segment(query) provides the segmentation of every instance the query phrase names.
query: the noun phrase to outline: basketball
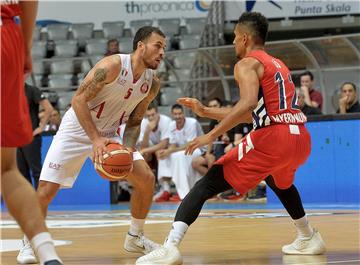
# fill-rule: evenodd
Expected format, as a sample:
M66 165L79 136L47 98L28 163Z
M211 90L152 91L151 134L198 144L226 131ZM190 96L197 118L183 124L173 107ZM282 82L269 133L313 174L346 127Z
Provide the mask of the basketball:
M95 163L95 168L98 174L105 179L112 181L116 181L120 180L125 179L132 170L133 166L132 154L120 144L111 143L106 146L111 156L107 154L103 154L103 164Z

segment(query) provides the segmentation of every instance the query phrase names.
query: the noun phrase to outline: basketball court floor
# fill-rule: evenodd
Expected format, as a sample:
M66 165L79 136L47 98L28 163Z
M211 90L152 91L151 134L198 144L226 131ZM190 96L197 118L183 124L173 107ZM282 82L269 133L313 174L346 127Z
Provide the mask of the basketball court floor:
M351 265L360 264L360 232L359 205L305 205L312 225L320 231L327 245L328 252L324 255L314 256L296 256L282 255L281 246L294 241L295 231L290 219L280 205L214 202L210 202L205 205L200 217L190 228L180 248L184 258L184 264L194 265L209 264L217 265L228 264L254 265L305 264L342 264ZM112 264L134 264L138 255L126 252L122 247L129 224L130 216L127 203L111 206L100 205L96 206L50 207L47 223L57 244L57 249L65 264L75 265L80 264L107 265ZM144 233L150 238L158 242L163 242L168 233L178 204L171 203L153 204ZM16 257L20 244L21 232L7 212L3 208L1 222L1 265L16 264Z

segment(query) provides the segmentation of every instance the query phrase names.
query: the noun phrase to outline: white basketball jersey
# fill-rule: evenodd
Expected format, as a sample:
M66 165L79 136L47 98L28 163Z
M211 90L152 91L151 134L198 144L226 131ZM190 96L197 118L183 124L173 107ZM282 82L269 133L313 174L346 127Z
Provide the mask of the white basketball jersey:
M119 126L127 121L130 115L135 108L148 94L152 85L153 73L152 69L146 69L138 80L134 80L132 70L130 54L118 54L121 58L121 70L117 78L112 83L105 85L101 91L96 96L96 97L88 102L88 106L90 110L91 116L97 128L102 136L106 137L110 137L114 136ZM72 108L68 111L74 112Z

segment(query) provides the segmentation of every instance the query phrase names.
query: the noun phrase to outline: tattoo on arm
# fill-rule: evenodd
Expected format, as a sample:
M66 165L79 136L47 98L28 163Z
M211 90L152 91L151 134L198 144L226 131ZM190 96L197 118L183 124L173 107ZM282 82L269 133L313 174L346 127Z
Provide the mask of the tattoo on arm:
M92 79L82 82L82 83L76 93L77 95L81 95L81 94L85 97L86 101L88 101L94 98L99 91L104 87L106 78L107 76L107 70L104 68L99 68L98 70L97 68Z

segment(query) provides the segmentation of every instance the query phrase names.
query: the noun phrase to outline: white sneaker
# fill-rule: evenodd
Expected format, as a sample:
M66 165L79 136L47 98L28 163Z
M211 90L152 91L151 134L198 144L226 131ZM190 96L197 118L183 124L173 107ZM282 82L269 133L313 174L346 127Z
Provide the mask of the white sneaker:
M22 241L22 248L21 248L17 257L17 262L20 264L34 264L38 263L37 258L33 250L29 241L24 237L24 238Z
M151 265L155 264L168 265L179 265L183 264L182 256L181 256L180 252L177 247L177 246L169 244L168 245L160 247L146 255L141 257L137 259L135 264L138 265Z
M140 253L146 254L160 247L161 247L161 245L154 242L147 238L141 233L139 235L135 235L135 236L128 233L127 232L126 238L124 244L124 248L126 251Z
M288 245L286 245L282 247L282 251L284 254L295 255L319 255L325 253L326 249L325 244L320 234L317 230L314 229L312 236L309 238L303 238L297 237L294 242Z

